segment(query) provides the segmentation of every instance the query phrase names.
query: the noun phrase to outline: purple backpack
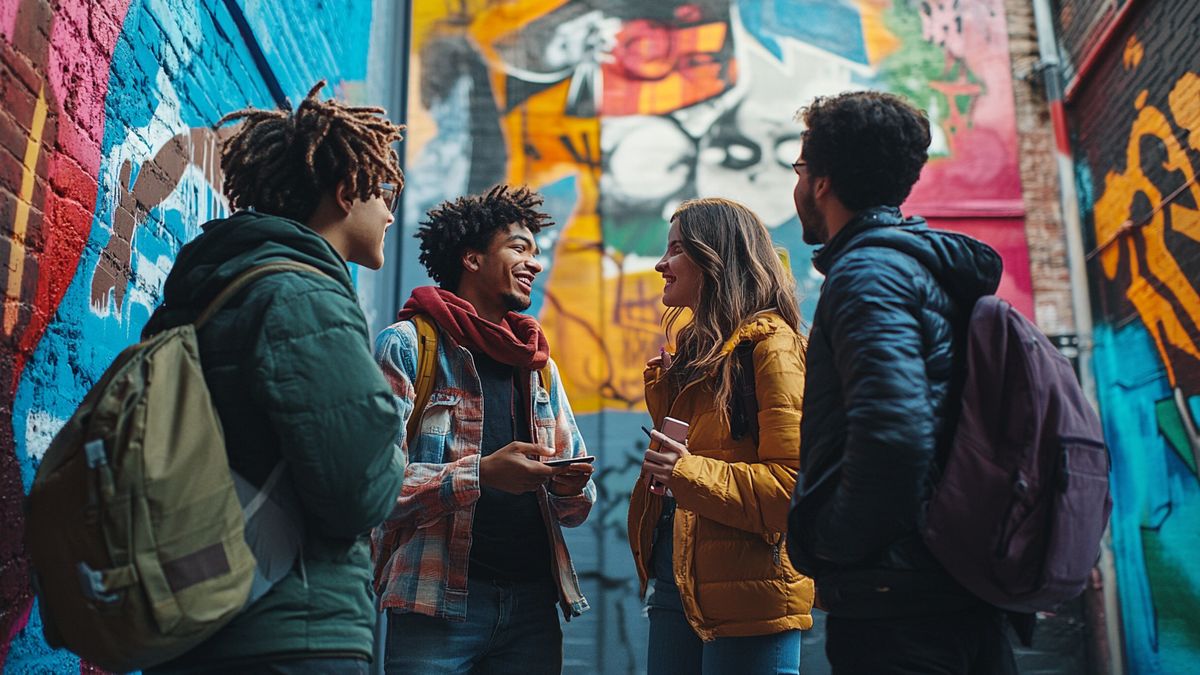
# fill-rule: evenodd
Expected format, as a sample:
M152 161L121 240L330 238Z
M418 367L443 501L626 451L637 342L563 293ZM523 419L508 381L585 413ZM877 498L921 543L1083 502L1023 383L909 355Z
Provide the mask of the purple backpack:
M1100 543L1112 506L1108 483L1109 460L1098 415L1086 400L1069 361L1055 349L1041 331L1006 302L992 295L978 299L971 314L966 345L966 377L962 395L962 410L935 489L928 504L923 537L930 550L957 581L980 598L1000 608L1021 612L1045 611L1081 593L1098 556Z

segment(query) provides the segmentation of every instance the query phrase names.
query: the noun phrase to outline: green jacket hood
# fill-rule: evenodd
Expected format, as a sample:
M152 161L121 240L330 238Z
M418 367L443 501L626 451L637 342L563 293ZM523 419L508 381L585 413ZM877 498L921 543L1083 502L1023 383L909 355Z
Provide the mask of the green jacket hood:
M207 304L240 273L268 262L287 260L308 264L318 269L347 289L354 297L355 291L348 267L337 251L321 236L306 226L294 220L250 211L241 211L228 218L209 221L202 226L202 234L182 248L165 285L163 299L165 306L175 309L190 307L200 308Z

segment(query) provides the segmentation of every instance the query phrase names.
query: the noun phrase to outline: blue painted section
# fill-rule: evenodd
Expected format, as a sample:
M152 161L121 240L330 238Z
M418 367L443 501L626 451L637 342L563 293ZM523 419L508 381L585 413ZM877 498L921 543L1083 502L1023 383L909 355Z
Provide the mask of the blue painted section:
M845 0L738 0L737 5L745 29L778 59L783 60L784 49L778 41L782 38L790 38L825 50L859 64L868 64L860 14L857 8Z
M342 81L359 83L366 79L367 59L373 3L354 0L289 0L285 2L271 2L238 0L271 68L293 105L299 102L318 79L326 78L332 86ZM333 90L327 90L327 96L333 96Z
M578 179L574 176L569 176L538 190L544 198L543 210L550 215L554 226L543 230L538 236L541 253L539 260L544 264L545 268L531 295L531 307L525 312L535 317L540 315L545 298L545 282L548 272L553 265L557 242L575 210L579 196Z
M587 521L579 528L564 531L580 578L582 588L593 609L564 627L565 646L574 641L582 645L597 644L605 648L590 648L573 655L565 648L564 673L643 673L649 626L642 600L638 595L638 582L627 539L627 512L631 488L638 478L647 441L640 427L653 425L647 412L608 412L582 416L577 420L592 454L597 455L597 502Z
M1200 585L1200 572L1194 564L1194 551L1200 549L1200 484L1195 473L1184 463L1159 430L1154 404L1171 396L1166 374L1149 333L1140 322L1117 330L1108 325L1097 326L1095 368L1103 422L1112 457L1112 532L1127 664L1137 673L1187 673L1200 655L1194 620L1190 619ZM1199 400L1193 396L1188 405L1195 414Z

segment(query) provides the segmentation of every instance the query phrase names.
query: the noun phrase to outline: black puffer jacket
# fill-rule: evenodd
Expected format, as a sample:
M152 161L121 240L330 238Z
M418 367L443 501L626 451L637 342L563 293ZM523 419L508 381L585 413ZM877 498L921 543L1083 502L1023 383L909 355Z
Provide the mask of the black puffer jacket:
M882 617L935 613L966 607L976 601L947 575L921 542L919 531L922 507L933 481L934 458L957 413L966 322L976 299L996 291L1003 265L996 251L965 235L927 229L922 219L903 220L897 208L879 207L862 211L815 256L814 265L826 275L809 339L801 441L801 475L790 520L789 553L797 569L815 579L820 603L836 616Z

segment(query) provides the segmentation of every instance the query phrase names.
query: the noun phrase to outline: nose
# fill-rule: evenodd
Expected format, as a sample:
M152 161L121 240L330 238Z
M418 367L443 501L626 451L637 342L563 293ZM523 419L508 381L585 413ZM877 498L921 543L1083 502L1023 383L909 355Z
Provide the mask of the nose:
M656 264L654 268L655 271L661 274L667 270L667 265L666 256L664 255Z
M537 257L531 255L525 266L536 275L543 271L544 266Z

